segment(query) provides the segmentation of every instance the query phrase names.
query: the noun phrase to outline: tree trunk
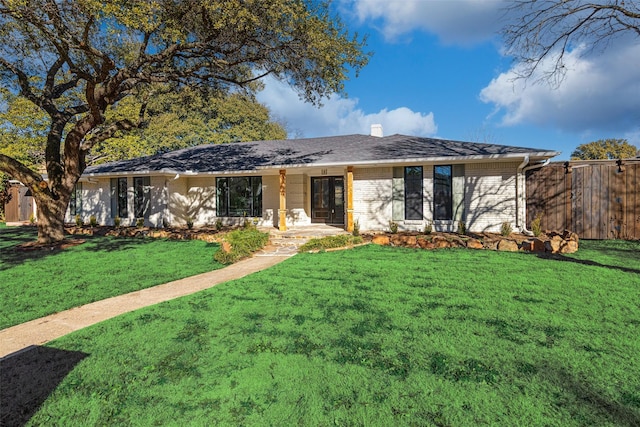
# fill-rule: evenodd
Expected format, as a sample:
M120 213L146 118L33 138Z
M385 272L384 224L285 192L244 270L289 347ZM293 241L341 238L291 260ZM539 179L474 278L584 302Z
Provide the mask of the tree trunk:
M45 244L58 242L64 240L64 218L68 201L61 198L57 200L49 199L36 199L37 211L38 243Z

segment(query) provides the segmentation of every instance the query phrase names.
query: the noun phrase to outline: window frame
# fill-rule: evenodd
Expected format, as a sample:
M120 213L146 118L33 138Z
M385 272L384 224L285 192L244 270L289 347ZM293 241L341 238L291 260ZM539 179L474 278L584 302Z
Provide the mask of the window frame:
M150 196L150 176L141 176L139 177L133 177L134 203L134 212L135 218L148 218L149 214Z
M77 215L82 215L82 182L77 182L74 186L69 203L69 210L70 216L74 217Z
M262 217L263 198L262 189L262 176L232 176L228 177L216 177L216 217Z
M424 184L423 180L424 174L422 166L406 166L404 169L404 220L424 220ZM411 170L415 170L420 173L413 174Z
M453 210L453 165L434 165L433 176L434 187L433 188L433 219L436 221L452 221L454 213ZM448 173L438 173L438 169L443 169L448 168ZM439 176L445 176L445 185L442 184L442 180Z
M111 217L128 218L128 183L127 177L119 177L117 178L111 178Z

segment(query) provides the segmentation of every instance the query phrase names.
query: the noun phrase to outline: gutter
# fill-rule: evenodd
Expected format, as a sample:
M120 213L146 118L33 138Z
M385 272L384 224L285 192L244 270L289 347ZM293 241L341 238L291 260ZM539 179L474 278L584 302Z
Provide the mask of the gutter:
M546 159L543 163L538 163L531 165L526 166L529 162L529 158L530 157L526 156L522 164L518 167L518 171L522 176L522 193L524 197L524 213L525 219L526 217L526 177L525 175L527 171L547 166L551 160L550 158ZM529 236L533 236L532 232L526 228L526 219L520 227L519 227L522 233Z

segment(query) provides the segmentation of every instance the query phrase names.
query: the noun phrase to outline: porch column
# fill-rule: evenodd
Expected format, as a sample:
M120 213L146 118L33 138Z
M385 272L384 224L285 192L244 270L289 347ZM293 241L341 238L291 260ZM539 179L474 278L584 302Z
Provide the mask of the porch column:
M347 231L353 232L354 228L354 214L353 191L353 166L349 166L347 169Z
M279 231L286 231L287 228L286 223L286 215L287 211L286 206L286 170L279 170L279 190L280 194L279 199Z

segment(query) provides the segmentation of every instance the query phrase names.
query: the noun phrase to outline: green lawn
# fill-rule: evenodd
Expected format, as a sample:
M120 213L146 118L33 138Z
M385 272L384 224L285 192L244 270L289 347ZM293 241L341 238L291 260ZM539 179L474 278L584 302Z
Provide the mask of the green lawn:
M16 251L16 245L35 240L37 233L35 227L6 227L0 229L0 329L80 305L213 270L223 266L213 260L213 255L219 246L199 241L169 241L157 239L94 237L81 237L87 241L80 245L62 250L44 251Z
M32 419L31 425L66 424L103 425L269 425L466 426L489 425L512 426L640 426L640 242L583 242L578 254L547 259L532 254L461 250L423 251L370 245L347 251L299 255L266 271L189 296L127 314L48 343L48 350L82 355L82 359L64 379Z

